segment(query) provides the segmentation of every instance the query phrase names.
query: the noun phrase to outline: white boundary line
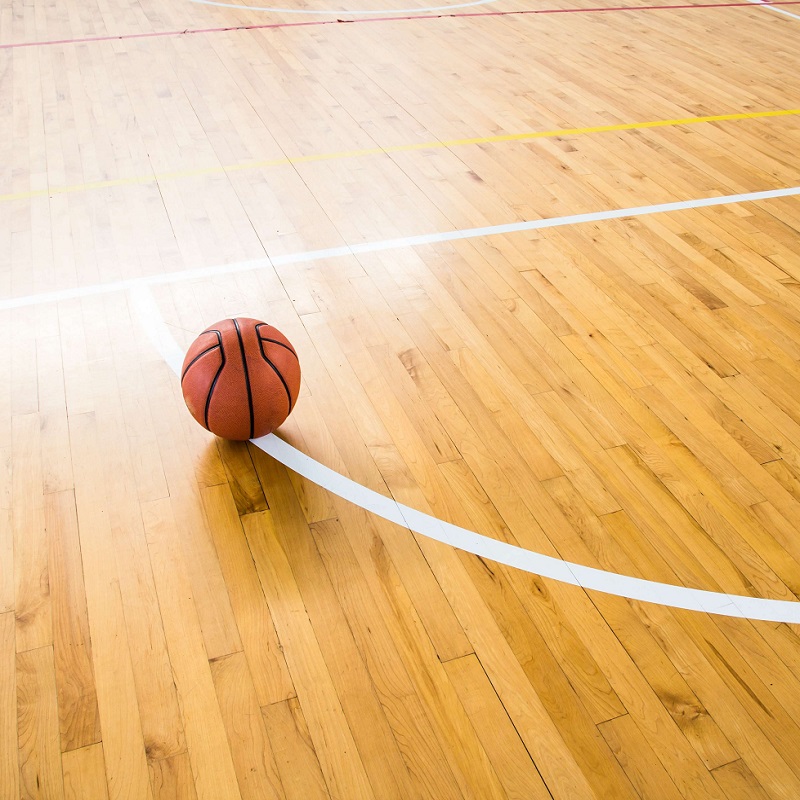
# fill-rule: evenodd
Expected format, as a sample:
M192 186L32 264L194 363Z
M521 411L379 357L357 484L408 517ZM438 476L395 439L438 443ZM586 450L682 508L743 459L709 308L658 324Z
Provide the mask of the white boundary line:
M493 3L498 0L475 0L471 2L441 6L399 9L365 10L327 10L295 9L276 7L259 7L249 6L232 3L219 2L218 0L189 0L194 3L246 11L266 12L296 14L336 16L372 15L391 14L408 14L438 11L444 11Z
M784 15L792 18L800 20L800 15L796 14L780 8L775 7L764 1L766 0L749 0L747 1L753 4L763 6L767 9ZM192 0L196 2L198 0Z
M255 445L287 467L328 491L367 511L421 535L508 566L580 587L630 599L676 608L754 620L790 623L800 623L800 602L759 598L695 589L646 580L581 565L531 551L470 531L404 505L353 481L304 454L273 434L251 441ZM131 292L132 311L156 349L175 373L179 376L184 355L167 328L156 302L146 284L140 282ZM540 221L537 228L644 213L692 208L771 197L782 197L800 194L800 187L789 189L631 209L621 212L604 212ZM405 246L398 242L422 243L468 237L532 228L519 227L535 223L521 223L510 225L433 235L337 249L352 252L368 252Z
M271 266L276 267L340 257L398 249L445 242L544 229L569 225L748 202L753 202L800 195L800 186L787 188L690 200L588 213L490 226L432 233L388 240L376 241L231 263L155 275L132 278L106 283L42 293L0 300L0 310L13 309L65 300L129 290L139 287L161 285L239 273Z

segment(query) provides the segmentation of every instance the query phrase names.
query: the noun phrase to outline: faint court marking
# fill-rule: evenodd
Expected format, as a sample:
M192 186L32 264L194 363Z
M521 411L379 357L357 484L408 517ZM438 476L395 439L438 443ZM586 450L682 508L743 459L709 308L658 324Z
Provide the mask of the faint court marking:
M130 185L148 184L187 178L227 174L247 170L334 160L376 156L395 153L508 142L524 142L544 138L552 138L590 134L729 121L739 121L800 115L800 108L755 112L751 112L616 124L480 137L430 141L389 146L312 154L303 156L254 161L236 164L136 176L29 191L12 193L0 195L0 202L111 188Z

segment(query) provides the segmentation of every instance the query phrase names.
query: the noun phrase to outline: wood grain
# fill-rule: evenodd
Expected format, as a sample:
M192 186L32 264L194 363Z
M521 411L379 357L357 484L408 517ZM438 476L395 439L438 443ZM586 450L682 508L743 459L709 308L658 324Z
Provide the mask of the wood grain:
M163 499L144 504L146 536L160 606L166 611L162 615L167 643L190 761L198 797L234 798L240 796L229 745L204 646L200 623L191 593L189 575L183 564L179 545L169 533L175 524L170 499Z
M17 797L19 793L19 781L20 777L18 755L19 750L18 731L16 669L15 646L15 619L12 611L0 615L0 669L0 689L2 689L2 697L0 701L0 724L2 732L0 739L3 749L0 755L0 787L7 797Z
M447 663L445 667L471 721L491 762L507 798L547 798L551 796L531 758L489 681L480 663L473 654Z
M177 800L197 800L197 795L193 773L188 754L184 752L173 756L148 762L153 796L154 800L165 800L173 798Z
M98 743L75 749L62 754L62 764L64 780L64 800L107 800L108 796L107 784L102 745Z
M40 419L37 412L14 417L12 428L13 432L12 457L12 514L14 554L15 602L14 606L17 620L17 652L52 645L52 614L49 581L47 533L45 528L40 443Z
M73 750L100 742L100 728L92 662L92 654L74 492L72 490L45 495L45 522L49 539L50 582L53 611L55 669L62 751Z
M17 655L16 672L17 704L17 727L19 744L20 796L26 800L36 798L63 798L64 794L53 653L51 646L26 651Z
M280 779L261 715L255 690L246 659L240 652L211 662L211 670L233 757L241 797L256 800L263 798L270 800L283 797Z
M333 794L346 792L353 797L373 797L372 791L350 727L347 723L328 668L325 663L285 554L276 539L270 511L244 517L243 523L266 596L275 613L276 625L299 698L305 709L311 740L318 743L324 735L327 747L317 751L326 782Z
M256 567L239 519L231 490L226 484L202 489L202 495L218 557L229 587L231 604L242 641L244 653L250 665L259 705L265 705L295 696L295 691L275 629L273 619L257 574ZM253 478L256 471L251 467Z
M264 722L275 757L276 767L280 776L283 791L287 800L326 800L330 797L299 702L296 697L261 708Z
M458 526L546 556L649 581L793 603L800 597L800 213L797 196L654 213L404 245L405 237L791 187L798 183L798 21L764 6L598 11L582 0L534 9L516 0L483 9L398 17L391 0L356 1L337 17L154 0L11 0L0 8L0 378L0 796L136 800L576 798L795 799L800 796L800 640L797 627L636 602L592 591L494 563L396 526L290 472L251 444L218 441L187 414L179 382L153 343L164 333L183 351L209 323L240 314L266 320L287 335L299 354L304 378L296 408L276 434L303 453L376 493ZM312 0L304 11L331 11L323 0Z

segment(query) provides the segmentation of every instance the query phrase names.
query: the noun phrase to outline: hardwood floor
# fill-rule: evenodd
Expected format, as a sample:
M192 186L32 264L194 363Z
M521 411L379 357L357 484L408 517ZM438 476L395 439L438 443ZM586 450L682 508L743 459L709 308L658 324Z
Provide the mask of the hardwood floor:
M351 6L337 16L252 11L192 3L9 0L0 11L0 340L0 667L0 798L255 800L700 799L794 800L800 793L800 576L800 193L753 200L736 196L800 186L800 5L595 11L597 0L505 1L438 12L392 11L390 0ZM147 328L184 349L206 325L232 314L267 319L291 338L304 369L300 401L278 435L303 453L365 487L434 517L521 548L609 573L602 593L515 568L411 532L292 472L253 444L218 441L190 419L174 373L148 337ZM714 592L691 608L627 598L625 580L614 575ZM747 605L725 594L789 602L772 622L750 619ZM520 223L587 214L550 228ZM317 0L293 10L338 10ZM611 220L594 213L629 209ZM395 19L355 12L382 9Z

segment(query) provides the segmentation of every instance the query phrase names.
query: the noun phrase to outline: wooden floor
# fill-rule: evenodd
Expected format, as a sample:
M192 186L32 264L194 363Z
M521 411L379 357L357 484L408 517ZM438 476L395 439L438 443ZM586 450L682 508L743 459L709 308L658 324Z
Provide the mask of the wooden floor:
M628 599L578 588L459 551L383 520L286 469L252 445L216 440L190 418L175 376L144 332L162 324L182 349L209 323L238 313L269 320L296 344L303 370L302 397L279 436L313 458L370 489L438 518L536 552L648 581L782 601L800 598L800 195L496 234L306 256L309 251L487 226L799 186L800 180L800 5L597 12L487 15L492 12L617 6L597 0L507 0L409 20L249 11L174 0L3 0L0 16L0 395L0 798L286 800L777 799L800 798L800 625L716 615ZM311 1L295 10L393 10L394 0Z

